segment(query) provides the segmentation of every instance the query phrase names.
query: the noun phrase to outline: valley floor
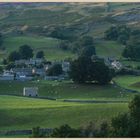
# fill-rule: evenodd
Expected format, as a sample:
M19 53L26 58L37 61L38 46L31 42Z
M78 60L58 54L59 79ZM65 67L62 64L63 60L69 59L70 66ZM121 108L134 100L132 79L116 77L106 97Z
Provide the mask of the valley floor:
M127 112L128 108L128 103L133 97L136 93L127 92L123 88L132 87L133 83L139 82L139 77L129 76L121 76L114 79L121 87L114 85L98 86L100 85L81 85L75 84L70 81L56 82L58 81L49 81L17 82L9 82L7 88L7 82L1 82L0 85L0 131L6 130L21 130L32 129L32 127L40 126L42 128L52 128L57 127L64 124L68 124L73 127L79 127L84 126L91 121L96 123L98 125L105 120L110 121L112 117L118 114L123 112ZM40 99L34 98L22 97L22 93L23 87L27 86L39 86L39 95L45 97L49 97L56 98L56 100ZM67 99L80 100L101 101L97 103L85 103L79 102L81 103L71 102L65 102L62 100L69 100ZM103 102L105 101L112 101L110 102ZM121 100L122 102L116 102ZM123 101L128 101L124 103Z

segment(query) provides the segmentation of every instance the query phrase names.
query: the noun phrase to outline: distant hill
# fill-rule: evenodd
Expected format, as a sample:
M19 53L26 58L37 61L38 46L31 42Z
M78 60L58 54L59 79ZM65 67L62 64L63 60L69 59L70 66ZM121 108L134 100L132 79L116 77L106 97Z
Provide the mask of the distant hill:
M61 27L68 36L72 36L76 39L81 36L87 35L91 35L95 39L103 39L104 33L110 26L115 25L125 24L132 28L140 28L140 3L0 3L0 32L2 32L6 38L23 36L26 37L31 36L36 38L41 36L46 37L51 33L54 28ZM104 50L109 50L101 47L98 49L100 55L104 55ZM4 44L8 44L5 48L8 48L7 51L12 49L9 49L10 45L6 42ZM120 56L121 51L120 49L120 45L119 45L118 50ZM102 46L102 42L96 47ZM4 39L7 41L9 39ZM108 42L104 44L109 44ZM47 47L47 41L46 44ZM106 57L106 52L105 55Z

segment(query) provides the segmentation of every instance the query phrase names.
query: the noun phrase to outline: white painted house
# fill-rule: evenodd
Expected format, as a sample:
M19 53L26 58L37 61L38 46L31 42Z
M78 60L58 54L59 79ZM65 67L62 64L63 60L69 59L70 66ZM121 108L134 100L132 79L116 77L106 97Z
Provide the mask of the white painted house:
M122 68L122 64L118 61L113 61L111 64L111 66L117 70L120 70Z
M38 88L36 87L24 87L23 92L23 96L37 97L38 95Z

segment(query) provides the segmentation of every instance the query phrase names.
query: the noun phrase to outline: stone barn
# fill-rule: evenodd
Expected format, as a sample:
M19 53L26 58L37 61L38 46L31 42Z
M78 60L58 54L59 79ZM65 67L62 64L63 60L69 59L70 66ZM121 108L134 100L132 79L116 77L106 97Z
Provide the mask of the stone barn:
M38 96L38 88L36 87L24 87L23 92L23 96L36 97Z

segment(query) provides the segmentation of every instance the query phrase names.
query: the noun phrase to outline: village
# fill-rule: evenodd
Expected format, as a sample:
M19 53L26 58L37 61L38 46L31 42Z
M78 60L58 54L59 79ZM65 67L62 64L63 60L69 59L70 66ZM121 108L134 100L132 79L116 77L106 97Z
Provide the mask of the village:
M40 79L47 80L61 80L68 79L68 73L70 69L70 62L68 61L55 61L51 62L46 60L43 58L32 58L28 60L23 59L19 60L16 60L14 63L16 67L9 70L3 70L3 72L0 76L0 80L11 81L15 80L19 81L23 81L36 80ZM119 61L112 58L105 58L104 60L105 64L115 69L116 71L122 69L123 66L122 65ZM48 70L54 66L54 65L58 65L57 64L61 66L62 69L62 73L58 74L54 74L50 75L47 74ZM18 67L21 66L23 67Z
M68 61L64 61L60 62L55 61L53 62L47 61L43 58L36 58L34 59L32 58L28 60L23 59L19 60L16 60L14 63L16 67L12 68L9 70L3 70L3 72L0 76L0 80L4 80L11 81L15 80L20 81L37 80L37 79L52 80L61 80L67 78L68 75L67 74L69 70L70 64ZM56 64L60 65L62 68L62 73L59 75L56 74L47 76L47 71ZM23 67L18 67L21 66Z

